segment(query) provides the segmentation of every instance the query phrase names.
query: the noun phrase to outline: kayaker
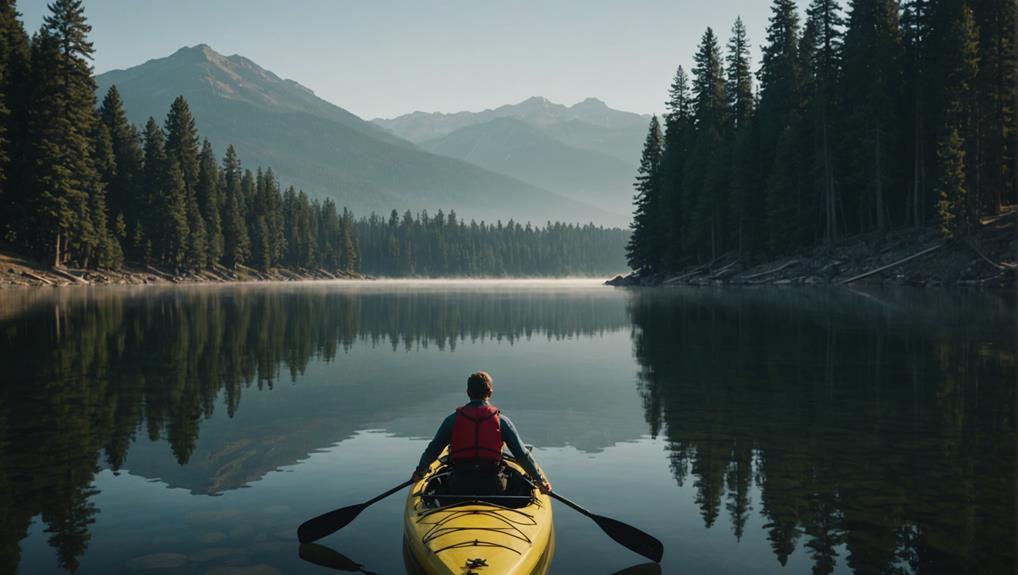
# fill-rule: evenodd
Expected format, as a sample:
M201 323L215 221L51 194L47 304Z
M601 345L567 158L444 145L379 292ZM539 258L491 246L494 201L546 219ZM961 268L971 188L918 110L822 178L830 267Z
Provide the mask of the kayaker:
M500 473L503 443L543 493L550 493L552 486L539 470L529 451L525 448L513 423L488 401L493 392L492 377L487 373L482 371L470 375L467 382L467 391L470 401L445 419L422 455L412 477L416 481L420 480L445 447L449 446L452 474L450 480L450 491L455 494L474 495L495 495L504 492L506 487L505 479Z

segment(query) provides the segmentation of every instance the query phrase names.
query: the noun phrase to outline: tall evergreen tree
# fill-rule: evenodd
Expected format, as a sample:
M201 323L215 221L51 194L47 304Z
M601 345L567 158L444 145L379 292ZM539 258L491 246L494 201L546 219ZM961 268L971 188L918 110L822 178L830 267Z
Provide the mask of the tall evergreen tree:
M341 236L338 244L341 248L340 266L343 271L349 273L356 273L359 269L360 264L359 259L359 253L353 223L353 215L344 207L341 222Z
M37 229L44 237L38 238L37 251L51 253L55 267L72 260L86 266L109 231L94 229L90 205L101 204L105 192L93 161L93 140L96 118L94 86L91 71L92 45L86 37L92 28L86 22L81 0L54 0L32 47L32 107L28 128Z
M755 101L750 60L748 35L741 18L737 18L733 28L726 55L726 90L730 111L729 146L731 157L729 162L730 178L729 232L732 236L732 244L741 251L743 247L743 228L755 215L748 208L757 189L757 176L751 162L754 156L753 144Z
M793 0L774 0L767 33L767 41L763 49L763 60L759 75L761 90L759 109L758 139L761 176L765 184L763 201L756 204L767 225L754 225L749 228L753 233L749 243L750 249L759 250L766 246L772 254L785 252L799 239L800 231L797 209L801 192L801 169L797 152L799 148L797 131L800 119L801 85L801 61L799 53L800 27L797 9Z
M907 212L908 224L921 225L927 221L929 176L929 167L936 164L936 158L930 156L936 146L928 146L928 140L937 140L938 134L932 131L936 121L932 116L936 105L936 98L934 94L938 89L933 58L935 54L930 45L932 33L932 10L933 0L904 0L902 7L902 25L905 50L909 117L911 121L909 136L911 152L911 179L909 205Z
M105 192L107 182L111 181L115 176L117 169L116 161L108 128L103 122L96 122L92 152L96 169L101 180L90 196L90 203L89 207L93 227L96 232L96 241L94 249L95 264L105 268L119 268L123 262L123 253L119 238L114 236L110 224Z
M978 34L972 12L965 0L954 2L942 2L937 6L936 22L942 31L939 43L941 48L940 68L943 75L943 122L937 148L939 167L936 185L938 221L940 229L946 238L968 233L975 223L978 213L971 180L966 175L970 156L966 150L966 141L962 134L969 135L969 145L976 137L972 129L975 100L974 83L978 73Z
M898 6L896 0L850 0L849 24L844 41L844 79L842 92L846 105L846 137L847 173L851 175L847 187L856 191L857 230L873 229L884 231L889 227L892 208L904 208L904 203L894 190L899 190L902 156L900 152L901 128L900 122L903 51Z
M146 123L144 130L144 153L143 181L139 203L144 208L142 213L132 230L132 249L134 256L143 259L147 257L161 257L164 240L163 233L163 189L168 178L169 167L165 151L165 134L151 116Z
M133 227L137 221L144 206L139 204L138 199L142 194L140 178L144 160L137 130L128 122L117 87L111 86L104 98L99 111L100 117L109 132L116 168L114 173L106 179L107 189L107 202L110 213L114 218L122 217L128 227Z
M165 121L164 128L166 135L166 151L168 158L176 159L180 168L185 184L189 190L193 190L197 184L199 167L198 162L199 147L196 125L187 102L181 95L173 100Z
M741 18L737 18L733 26L725 57L726 91L728 106L731 111L731 120L735 129L745 128L752 115L754 103L753 83L750 60L750 46L746 29Z
M660 231L654 220L660 203L661 177L660 164L663 140L658 119L655 115L651 120L648 130L634 187L636 191L634 202L636 208L631 226L632 234L626 249L626 258L631 268L637 272L654 273L660 270Z
M217 161L210 142L206 139L203 143L199 158L198 177L195 190L197 201L206 229L207 258L204 267L211 267L220 262L224 254L224 242L222 222L223 199L220 187L220 175Z
M184 270L192 262L189 246L190 229L188 223L189 209L184 179L176 158L168 157L166 165L166 169L161 189L159 214L161 221L160 237L162 241L158 247L161 261L176 270Z
M693 211L683 187L685 176L685 165L695 139L695 129L692 98L689 85L689 79L683 68L679 65L669 90L669 98L666 103L665 130L660 163L661 177L661 193L659 213L654 215L654 225L662 229L662 235L656 248L662 251L662 265L666 268L677 267L681 262L688 221Z
M722 212L727 185L723 178L728 167L721 165L728 160L724 148L728 117L726 86L719 45L712 29L708 28L702 37L694 59L692 87L693 105L693 118L696 130L696 138L684 172L683 190L687 197L684 211L686 218L684 245L697 254L710 253L712 258L718 243L718 235L724 219Z
M969 0L967 4L971 9L979 35L978 46L978 73L972 84L975 94L974 129L978 140L972 148L975 152L969 177L979 197L974 206L980 216L998 213L1006 198L1011 195L1015 180L1009 177L1015 152L1016 115L1018 111L1018 49L1015 31L1018 26L1018 5L1012 0Z
M222 218L223 224L224 248L224 261L229 267L234 267L238 264L244 264L250 256L250 242L247 226L245 219L246 206L241 184L243 176L241 172L241 165L234 148L231 144L227 149L223 162L224 185L223 190L225 198L224 210Z
M808 108L805 112L813 135L814 151L810 173L810 180L817 190L812 193L821 198L824 241L829 244L837 239L837 204L835 178L834 119L839 106L838 95L841 66L842 30L844 23L840 13L840 6L836 0L812 0L807 12L807 27L810 32L804 35L811 41L809 57L805 64L811 90Z
M26 221L30 219L26 211L30 203L24 175L30 172L25 165L29 160L29 142L27 135L28 106L30 85L29 69L30 51L28 38L13 0L2 0L0 4L0 173L0 239L18 241L18 233L24 234Z
M187 225L189 230L186 263L188 269L200 269L207 260L207 237L206 224L199 208L197 193L197 185L199 177L199 154L197 129L188 104L182 96L178 96L172 103L165 122L166 142L166 153L169 160L177 162L184 184L184 200L186 208Z

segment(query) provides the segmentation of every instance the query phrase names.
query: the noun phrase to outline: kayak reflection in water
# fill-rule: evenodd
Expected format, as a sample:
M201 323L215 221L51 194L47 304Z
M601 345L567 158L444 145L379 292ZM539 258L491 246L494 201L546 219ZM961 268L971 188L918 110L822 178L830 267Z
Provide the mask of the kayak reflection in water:
M452 493L467 495L500 495L506 490L506 478L502 471L502 448L504 444L542 492L548 494L552 488L523 444L513 423L488 401L493 392L492 377L484 371L470 375L467 382L467 393L471 401L456 410L443 421L436 434L425 450L416 469L411 477L415 482L420 480L445 447L449 446L451 468L450 489Z

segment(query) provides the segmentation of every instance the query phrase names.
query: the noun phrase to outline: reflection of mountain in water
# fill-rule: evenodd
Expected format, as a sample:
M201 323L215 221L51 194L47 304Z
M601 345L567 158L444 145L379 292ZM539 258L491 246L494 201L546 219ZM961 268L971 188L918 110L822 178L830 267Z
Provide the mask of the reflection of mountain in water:
M648 423L669 441L673 473L680 484L692 480L705 526L710 527L721 512L729 515L738 539L752 510L761 512L773 551L782 566L798 544L813 558L813 574L831 573L836 561L845 561L855 573L1005 573L1015 569L1015 345L1013 293L991 296L918 292L883 300L847 292L723 292L639 293L630 304ZM760 489L761 501L749 500L752 485Z
M350 385L340 393L318 386L250 395L253 410L244 426L229 420L247 416L240 409L242 391L276 387L281 371L295 381L316 359L341 365L352 346L405 350L432 347L448 351L463 343L492 339L511 343L532 338L560 339L616 332L629 323L622 300L597 291L564 294L536 291L471 292L354 290L332 288L240 288L146 291L137 296L125 291L59 292L16 292L7 296L0 351L5 377L0 402L0 572L15 572L19 561L18 542L25 537L31 518L41 513L62 566L73 571L89 540L89 527L97 511L91 503L93 474L102 466L139 473L208 494L235 488L337 441L386 417L410 413L421 401L415 393L378 393L378 387ZM209 422L209 440L198 443L202 422ZM169 460L163 440L168 443L175 462Z

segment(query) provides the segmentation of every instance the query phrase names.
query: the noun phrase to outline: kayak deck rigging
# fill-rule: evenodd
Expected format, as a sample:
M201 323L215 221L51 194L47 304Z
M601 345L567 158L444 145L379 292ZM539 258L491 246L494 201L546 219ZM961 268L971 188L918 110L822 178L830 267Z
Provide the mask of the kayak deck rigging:
M532 540L521 527L533 527L537 525L534 515L511 508L497 505L487 501L472 500L459 502L418 512L418 517L422 519L421 523L429 523L422 518L441 515L422 536L423 544L430 546L436 540L442 537L461 534L465 532L496 533L509 536L528 545L534 544ZM522 553L511 546L489 541L483 541L477 538L445 546L433 548L433 552L437 554L450 549L462 547L466 545L503 547L518 554ZM479 515L492 519L497 523L503 523L504 527L485 527L451 525L465 518L471 523L480 523L471 520L470 515ZM475 509L463 510L454 508L460 506L476 506L482 504L496 509Z

